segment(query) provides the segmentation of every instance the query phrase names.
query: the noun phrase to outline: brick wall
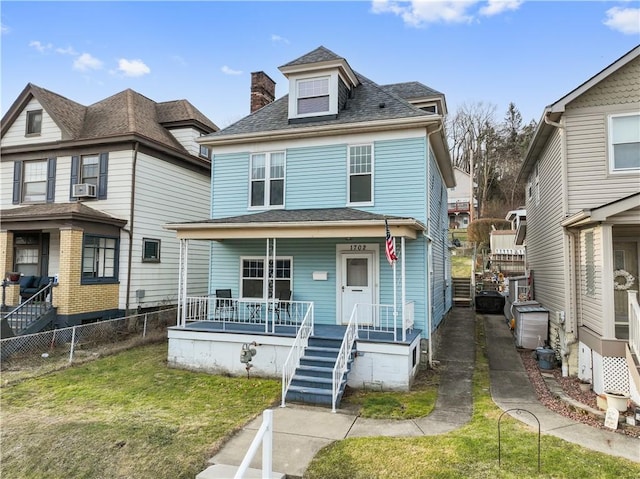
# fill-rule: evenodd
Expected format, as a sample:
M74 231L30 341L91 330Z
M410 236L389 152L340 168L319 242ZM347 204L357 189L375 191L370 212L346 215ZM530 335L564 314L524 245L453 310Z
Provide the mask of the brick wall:
M4 231L0 231L0 268L2 268L0 271L1 279L5 279L6 273L13 271L14 237L13 232Z

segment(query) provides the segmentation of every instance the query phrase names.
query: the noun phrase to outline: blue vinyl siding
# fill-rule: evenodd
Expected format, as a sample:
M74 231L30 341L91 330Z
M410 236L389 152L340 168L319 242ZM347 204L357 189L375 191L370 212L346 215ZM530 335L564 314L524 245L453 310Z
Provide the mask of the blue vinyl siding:
M432 326L435 330L445 316L447 301L446 297L448 293L445 281L445 269L448 260L445 256L449 254L447 246L448 219L447 212L447 191L432 154L430 155L429 204L429 231L433 240L432 249L433 270L432 299Z
M345 242L332 239L279 239L276 244L277 256L292 257L293 269L292 288L294 301L313 301L315 306L315 320L317 324L336 324L337 320L336 311L337 279L336 264L336 244ZM240 289L240 258L251 256L265 257L266 240L226 240L212 243L211 279L210 292L220 289L232 288L233 297L239 297ZM411 241L406 241L407 254L410 259L406 263L406 298L415 302L416 329L426 328L424 301L424 246L423 239ZM379 264L380 277L378 282L380 286L380 300L382 304L393 304L393 271L386 259L384 251L384 238L370 238L361 240L366 243L378 243L380 247ZM399 261L397 267L397 305L399 316L401 311L401 272ZM314 281L311 274L315 271L328 271L328 281ZM398 239L397 245L398 251L400 247Z
M287 209L294 209L344 207L346 203L347 148L346 144L339 144L330 146L288 149L286 156L286 176L285 185L286 195L285 204Z
M374 142L375 203L373 207L360 208L374 213L412 217L425 222L426 200L424 180L426 176L426 154L424 138Z
M219 218L247 214L248 204L249 160L249 153L236 153L238 154L215 155L212 161L212 204L211 206L212 218Z

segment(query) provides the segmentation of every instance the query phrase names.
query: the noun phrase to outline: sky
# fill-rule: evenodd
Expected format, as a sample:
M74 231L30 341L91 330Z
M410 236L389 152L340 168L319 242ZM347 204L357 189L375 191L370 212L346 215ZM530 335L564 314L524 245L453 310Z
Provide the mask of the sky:
M486 108L495 108L496 121L502 121L510 103L514 102L526 123L539 120L545 106L554 103L640 43L640 1L521 1L517 0L461 1L232 1L99 1L43 2L2 0L0 7L1 35L1 108L3 116L29 82L87 106L129 88L157 102L186 99L222 129L249 114L251 72L264 71L276 82L276 97L287 94L287 81L277 68L322 45L347 60L352 69L381 85L416 80L444 94L450 115L462 108L482 103Z

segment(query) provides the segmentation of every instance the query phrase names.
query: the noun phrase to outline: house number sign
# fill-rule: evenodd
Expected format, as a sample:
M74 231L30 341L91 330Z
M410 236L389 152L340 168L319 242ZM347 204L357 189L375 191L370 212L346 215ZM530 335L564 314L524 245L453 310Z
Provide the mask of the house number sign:
M364 251L367 249L367 245L365 244L351 244L350 247L350 251Z

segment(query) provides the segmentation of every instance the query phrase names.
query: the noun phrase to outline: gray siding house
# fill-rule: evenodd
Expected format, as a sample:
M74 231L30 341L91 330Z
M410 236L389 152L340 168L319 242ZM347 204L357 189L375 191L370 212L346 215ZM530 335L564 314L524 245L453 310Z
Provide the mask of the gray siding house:
M550 344L561 358L564 372L592 382L595 393L618 391L629 395L636 403L640 403L640 378L637 361L640 345L640 323L637 300L640 240L640 48L636 47L562 98L545 108L519 176L520 180L527 183L526 200L527 221L526 246L528 269L533 279L534 299L550 310Z

